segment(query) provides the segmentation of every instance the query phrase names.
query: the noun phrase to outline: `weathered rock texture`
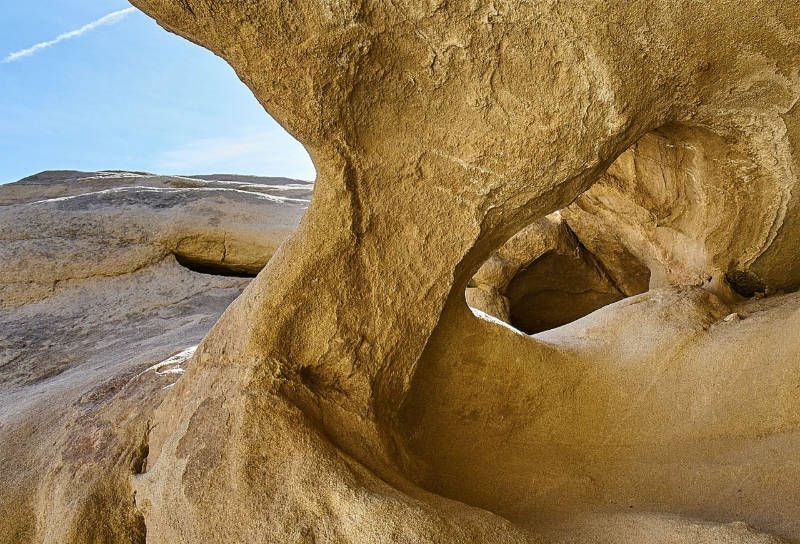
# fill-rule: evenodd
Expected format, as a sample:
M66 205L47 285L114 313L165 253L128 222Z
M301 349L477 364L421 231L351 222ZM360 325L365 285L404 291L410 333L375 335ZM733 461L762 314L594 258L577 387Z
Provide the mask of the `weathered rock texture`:
M51 295L61 287L90 278L119 276L161 261L170 254L189 267L255 275L265 264L280 243L293 231L308 203L311 184L280 179L262 179L260 183L168 177L133 173L103 172L99 173L47 172L4 186L0 196L0 239L4 256L0 263L0 307L15 306Z
M229 275L243 263L260 268L297 223L306 205L311 185L303 182L263 178L241 183L210 181L129 173L48 172L0 188L0 457L0 542L144 542L145 524L134 502L131 475L143 469L153 411L181 373L191 352L230 302L242 291L249 279ZM197 273L178 263L177 255L190 255L227 275Z
M725 112L713 127L704 121L697 126L666 125L643 137L617 160L593 187L563 213L578 237L594 240L592 251L604 253L614 244L621 245L651 268L653 285L682 284L705 286L725 296L729 288L744 296L796 288L800 283L800 261L797 257L798 190L795 185L797 175L793 151L799 140L795 108L796 94L776 81L771 83L752 81L753 91L760 85L766 85L770 92L787 92L785 106L775 105L769 112L745 111Z
M800 538L798 481L797 297L788 294L738 306L737 293L789 289L797 284L797 117L800 10L790 2L493 2L133 0L161 24L224 57L272 115L306 145L319 171L313 201L298 228L200 344L184 377L168 390L148 426L146 459L134 465L135 508L113 519L133 519L151 542L767 542ZM578 322L534 337L473 315L465 305L464 289L481 264L511 236L541 217L567 206L590 189L575 205L574 233L611 255L629 254L646 264L658 289L608 307ZM73 542L104 518L104 499L91 499L72 472L53 486L76 494L44 493L33 507L39 518L35 537L46 541L79 499L98 506L73 516ZM602 233L605 223L622 233L615 241Z
M533 223L519 232L489 257L469 282L466 292L467 303L472 307L511 324L528 333L544 331L573 321L597 309L626 297L647 291L649 284L649 270L621 246L618 251L608 251L595 255L587 250L561 216L560 211ZM604 246L600 250L610 249Z

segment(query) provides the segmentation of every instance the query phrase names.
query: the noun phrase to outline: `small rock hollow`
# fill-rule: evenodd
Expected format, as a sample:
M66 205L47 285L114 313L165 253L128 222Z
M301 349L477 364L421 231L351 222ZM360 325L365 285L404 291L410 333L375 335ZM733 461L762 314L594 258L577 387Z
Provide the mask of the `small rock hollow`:
M174 255L177 262L182 266L194 272L204 274L220 276L233 277L252 278L256 277L260 269L256 269L252 267L245 267L234 265L230 265L223 262L211 261L199 259L176 253Z
M540 332L561 326L581 318L600 308L623 299L626 295L609 282L601 270L574 256L552 253L543 256L513 278L506 291L509 302L510 323L516 328L529 334Z
M563 216L562 210L530 224L513 236L487 259L469 282L465 295L469 306L503 321L528 334L533 334L560 327L583 317L607 305L644 292L649 288L650 270L622 246L610 250L607 242L598 243L595 229L581 231L583 239ZM584 239L596 250L592 251L583 241Z

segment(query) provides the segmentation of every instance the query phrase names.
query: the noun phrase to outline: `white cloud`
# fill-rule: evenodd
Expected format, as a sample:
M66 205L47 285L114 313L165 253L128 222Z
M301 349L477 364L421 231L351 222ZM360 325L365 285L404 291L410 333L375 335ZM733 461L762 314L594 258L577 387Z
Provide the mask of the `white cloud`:
M268 176L283 176L312 181L315 177L314 167L304 148L287 134L276 131L256 131L247 133L225 137L203 138L187 142L172 149L166 150L155 157L154 170L160 173L198 174L203 173L231 173L258 174Z
M62 34L51 40L38 43L28 48L10 53L1 63L8 63L20 60L24 58L29 57L42 50L53 46L61 42L78 37L96 28L118 22L137 9L132 7L110 13L77 29Z

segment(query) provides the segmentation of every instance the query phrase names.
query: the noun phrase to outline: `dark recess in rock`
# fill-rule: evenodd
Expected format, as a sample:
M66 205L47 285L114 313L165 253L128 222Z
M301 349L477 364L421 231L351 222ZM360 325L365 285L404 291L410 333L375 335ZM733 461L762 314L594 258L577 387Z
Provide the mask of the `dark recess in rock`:
M736 293L748 298L753 296L757 293L765 293L767 288L764 282L759 278L755 274L739 270L734 270L726 274L726 279Z
M235 277L251 278L256 277L260 269L230 265L223 263L199 260L176 253L174 255L178 263L182 266L194 272L218 276Z

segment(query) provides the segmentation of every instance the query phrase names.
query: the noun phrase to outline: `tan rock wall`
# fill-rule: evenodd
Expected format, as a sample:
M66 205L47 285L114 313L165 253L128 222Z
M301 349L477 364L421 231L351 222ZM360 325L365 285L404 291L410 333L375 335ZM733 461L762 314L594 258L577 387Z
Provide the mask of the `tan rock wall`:
M302 519L309 534L364 541L374 540L375 511L365 511L359 498L339 495L341 487L374 493L372 476L361 474L355 481L340 463L339 450L412 498L414 504L369 499L369 504L383 504L382 529L395 541L481 539L506 533L504 522L429 496L408 482L417 472L399 461L407 456L396 426L396 412L406 397L422 352L452 314L445 307L464 308L463 292L471 275L506 239L532 221L569 204L595 181L619 155L644 135L664 125L696 126L726 134L747 133L752 122L775 127L792 107L796 84L798 9L780 1L740 4L672 1L637 3L480 3L256 1L238 2L138 0L134 3L170 28L226 58L270 113L308 147L319 174L313 202L300 227L205 340L190 371L157 412L147 473L137 491L154 539L253 540L268 526L273 535L285 535ZM788 171L791 159L768 146L750 150L728 141L730 152L756 162L761 152L776 158L772 172ZM795 180L783 177L764 214L772 218ZM776 229L762 225L743 258L747 263ZM216 520L220 504L226 504L225 520L235 520L235 534L221 534ZM330 481L323 492L302 482ZM303 456L317 462L283 464ZM452 516L452 525L439 523L440 516Z
M797 427L789 361L796 360L796 336L782 337L762 368L752 331L709 333L732 308L724 285L710 290L668 288L608 307L598 322L532 337L472 316L463 300L468 281L496 249L522 228L593 190L610 165L636 142L669 166L651 166L630 156L617 164L638 187L617 191L622 216L606 218L624 233L613 251L627 251L651 266L658 284L720 282L731 266L777 283L793 281L794 199L793 111L798 80L800 11L789 2L656 2L449 2L134 0L163 25L226 58L267 110L308 148L319 174L312 203L298 228L204 339L183 378L170 388L152 415L145 471L134 476L135 504L152 542L416 542L575 542L776 542L773 538L728 521L741 520L788 538L798 538L793 488L780 482L796 480L793 440ZM57 542L57 513L71 509L60 493L49 493L37 505L37 534ZM753 368L776 399L741 400ZM704 149L681 154L651 140L665 134ZM730 498L752 465L756 479L745 502ZM726 368L713 358L725 342L742 343ZM796 310L791 299L754 330L771 326ZM738 238L725 229L741 210L751 210ZM450 372L461 377L440 399L437 378ZM721 433L735 444L716 443L710 458L701 453ZM439 401L448 399L439 418L424 419ZM642 215L644 225L626 226L626 212ZM669 227L661 230L646 223L652 213ZM728 371L742 381L720 387ZM86 534L70 533L66 541L86 541ZM730 197L712 195L719 188L734 191ZM706 205L691 204L694 194L704 196ZM769 440L781 445L775 461ZM782 498L768 496L777 485Z

